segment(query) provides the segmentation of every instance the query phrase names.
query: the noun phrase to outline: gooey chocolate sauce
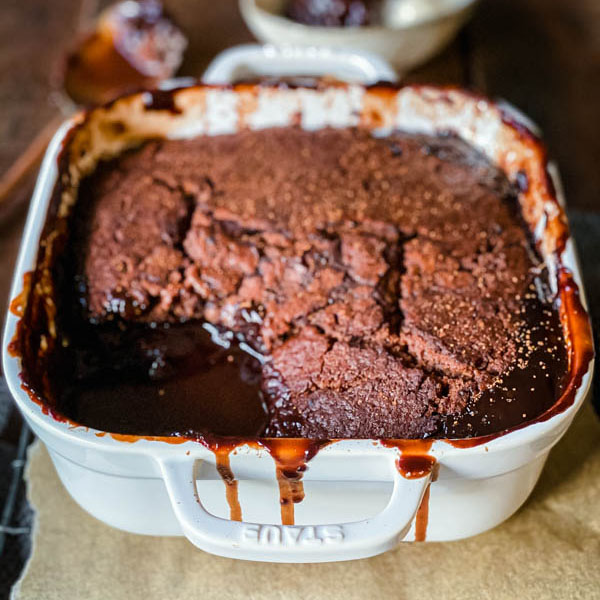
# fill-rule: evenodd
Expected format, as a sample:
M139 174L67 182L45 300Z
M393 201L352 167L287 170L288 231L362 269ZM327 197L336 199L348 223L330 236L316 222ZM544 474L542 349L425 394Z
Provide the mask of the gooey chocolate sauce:
M235 340L212 333L201 322L156 327L128 327L124 332L117 323L110 326L82 325L69 339L64 365L76 365L77 377L62 379L66 382L57 400L57 410L75 421L98 429L115 433L159 436L211 434L226 436L257 436L265 428L267 417L260 390L260 363L255 357L243 351Z

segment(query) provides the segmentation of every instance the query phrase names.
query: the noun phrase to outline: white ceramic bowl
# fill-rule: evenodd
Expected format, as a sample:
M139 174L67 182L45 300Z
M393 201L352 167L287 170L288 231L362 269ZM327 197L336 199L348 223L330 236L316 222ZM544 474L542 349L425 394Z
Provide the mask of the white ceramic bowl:
M239 0L240 9L246 23L254 35L262 42L276 45L323 46L367 51L380 55L391 63L401 73L413 68L429 59L449 43L470 15L477 0L387 0L384 4L384 24L359 27L326 27L305 25L284 17L285 0Z
M550 449L564 433L587 394L591 380L591 363L581 358L591 345L588 315L579 310L580 332L569 329L571 361L582 378L570 383L571 400L538 421L473 445L443 440L432 442L399 442L395 447L377 440L341 440L324 447L309 462L304 478L306 498L296 506L294 525L281 525L276 464L267 444L241 443L230 453L231 468L238 482L243 522L230 520L225 486L215 468L216 454L208 446L193 440L112 435L56 419L21 387L21 360L7 351L19 323L19 314L8 314L3 344L3 367L10 389L27 422L47 446L62 482L76 501L99 520L128 531L156 535L186 535L198 548L227 557L278 562L336 561L371 556L394 546L397 542L424 538L434 542L471 536L498 525L520 507L534 487ZM544 148L522 125L512 122L498 105L465 92L424 86L369 88L352 84L308 89L244 84L232 87L192 86L171 93L178 112L147 109L149 94L137 93L65 123L49 146L33 196L12 289L12 298L22 293L24 276L35 268L49 205L58 203L59 213L69 213L79 179L92 170L100 158L114 155L143 139L163 136L177 138L235 132L243 127L260 128L300 122L305 128L346 127L361 123L383 135L394 128L430 133L453 131L482 151L514 180L523 171L530 184L520 197L524 216L539 243L555 285L568 268L578 286L582 286L570 238L559 261L556 254L565 218L548 179ZM436 466L411 478L397 468L397 461L424 450ZM53 201L53 191L59 176L57 161L66 137L71 181ZM45 250L53 243L46 238Z
M284 74L288 77L328 77L347 82L356 82L369 85L382 81L396 82L397 74L386 61L375 54L365 51L325 47L280 46L248 44L233 47L224 51L209 65L202 78L203 82L213 84L227 83L262 78L277 78Z

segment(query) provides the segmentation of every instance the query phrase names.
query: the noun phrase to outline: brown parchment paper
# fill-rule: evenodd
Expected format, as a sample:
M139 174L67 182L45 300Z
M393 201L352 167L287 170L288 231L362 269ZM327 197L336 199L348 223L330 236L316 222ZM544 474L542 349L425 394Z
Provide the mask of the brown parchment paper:
M133 535L110 528L87 514L73 501L61 485L44 447L39 442L31 449L27 474L29 498L37 512L34 530L33 552L22 579L13 592L14 599L27 600L190 598L229 600L312 599L455 599L600 599L600 424L589 403L580 412L567 434L552 452L537 488L519 512L496 529L471 539L448 543L402 543L397 549L370 559L341 563L294 565L257 563L220 558L199 551L183 538L164 538Z

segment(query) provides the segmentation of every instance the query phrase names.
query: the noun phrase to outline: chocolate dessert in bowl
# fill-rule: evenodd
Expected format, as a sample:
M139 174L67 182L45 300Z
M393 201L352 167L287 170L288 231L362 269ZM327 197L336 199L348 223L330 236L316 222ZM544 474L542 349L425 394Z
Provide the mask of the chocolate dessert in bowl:
M16 293L27 281L7 330L12 356L5 359L17 401L49 448L68 488L77 500L100 519L129 530L164 534L185 533L198 547L227 556L274 561L342 560L380 553L402 539L454 539L486 530L509 516L530 493L549 450L568 425L589 384L592 353L587 315L579 300L565 216L556 199L540 141L491 102L459 90L334 84L305 87L240 84L228 87L198 85L171 91L134 94L87 113L62 132L48 159L17 274ZM340 522L316 513L328 497L318 485L346 481L357 515ZM265 516L245 480L274 478L278 481L275 515ZM380 512L360 518L360 489L380 482L389 500ZM77 469L98 471L95 498L77 482ZM214 464L225 485L210 488L199 472ZM152 523L135 513L141 501L163 515ZM229 507L210 510L214 494Z

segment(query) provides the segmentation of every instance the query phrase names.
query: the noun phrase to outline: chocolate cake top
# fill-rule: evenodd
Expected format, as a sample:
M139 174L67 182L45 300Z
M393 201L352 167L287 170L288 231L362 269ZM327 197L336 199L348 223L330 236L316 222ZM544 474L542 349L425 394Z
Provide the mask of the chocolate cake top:
M543 305L544 276L521 219L516 194L503 174L459 139L395 134L381 139L356 129L310 131L282 128L181 141L155 141L103 165L82 184L74 222L73 249L78 259L75 271L84 318L94 325L95 336L144 324L149 331L168 323L205 322L233 335L260 357L260 385L267 412L267 426L259 433L275 436L330 437L422 437L447 433L450 424L475 409L479 398L514 368L525 368L532 359L550 364L557 359L555 344L544 344L544 335L561 335L555 312ZM540 348L532 343L532 314L549 310ZM148 351L137 339L131 352L143 362ZM179 360L152 344L164 365ZM174 371L157 369L153 378L171 378ZM556 394L547 381L549 404ZM177 405L165 396L165 407Z

